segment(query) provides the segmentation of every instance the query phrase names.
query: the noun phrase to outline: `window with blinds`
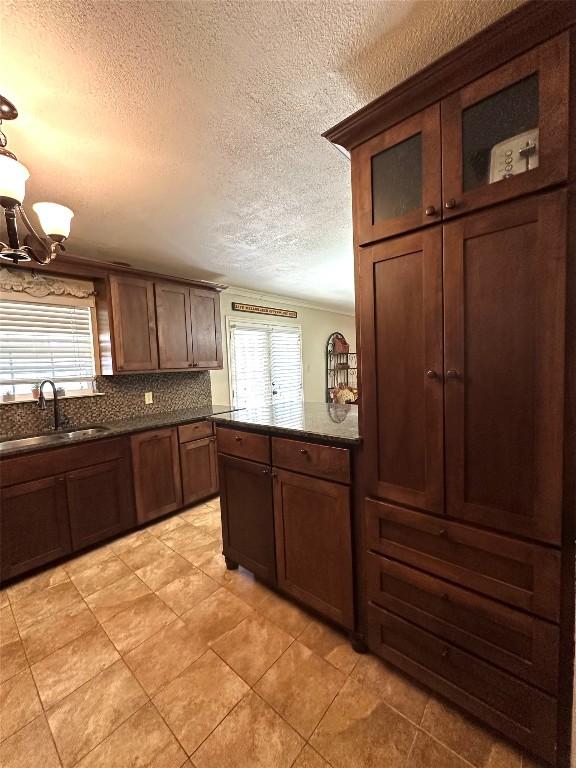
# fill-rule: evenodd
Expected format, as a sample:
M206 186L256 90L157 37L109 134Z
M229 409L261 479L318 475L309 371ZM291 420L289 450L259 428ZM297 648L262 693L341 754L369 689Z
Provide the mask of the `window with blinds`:
M66 305L0 300L0 391L3 396L32 397L32 387L44 379L51 379L68 394L91 390L95 374L95 364L91 306Z
M229 342L230 374L233 405L237 407L265 406L276 403L301 402L303 397L301 336L301 329L297 326L267 325L233 320L229 326Z

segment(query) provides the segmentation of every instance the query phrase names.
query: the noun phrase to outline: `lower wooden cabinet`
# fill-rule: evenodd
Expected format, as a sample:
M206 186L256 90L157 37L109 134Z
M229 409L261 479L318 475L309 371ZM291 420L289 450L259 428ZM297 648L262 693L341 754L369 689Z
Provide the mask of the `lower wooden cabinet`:
M130 465L127 457L70 472L66 476L66 487L72 544L75 550L84 548L129 529L135 522L132 489L132 481Z
M64 476L40 479L11 486L1 490L1 505L0 576L3 580L11 578L53 561L71 552L71 542L66 499L66 482Z
M274 507L278 584L287 592L342 626L352 629L354 622L350 490L348 486L283 470L274 470Z
M178 509L182 504L182 493L179 454L178 432L175 427L144 432L133 435L131 439L132 457L137 518L140 523L149 521Z
M216 438L210 438L200 439L180 444L180 460L182 479L183 504L187 505L217 493L218 489L218 474L216 444Z
M224 554L228 560L243 565L255 574L268 582L275 582L276 577L272 480L269 466L248 460L219 454L219 472L223 533L223 544Z

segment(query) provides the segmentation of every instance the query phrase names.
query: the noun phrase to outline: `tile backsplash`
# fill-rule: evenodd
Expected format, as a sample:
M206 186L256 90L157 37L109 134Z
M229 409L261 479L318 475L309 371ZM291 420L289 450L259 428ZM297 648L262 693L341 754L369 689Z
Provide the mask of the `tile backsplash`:
M103 393L102 397L69 398L61 400L61 412L74 427L150 414L211 405L210 372L171 373L137 374L96 377L97 391ZM31 402L0 404L0 434L7 436L33 433L51 428L53 412L49 401L45 411L40 411L36 403ZM144 392L153 391L154 403L147 406L144 401Z

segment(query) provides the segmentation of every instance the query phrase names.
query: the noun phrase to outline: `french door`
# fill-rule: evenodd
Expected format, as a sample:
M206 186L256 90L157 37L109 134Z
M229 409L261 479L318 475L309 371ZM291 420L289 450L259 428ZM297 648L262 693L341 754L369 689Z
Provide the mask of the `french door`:
M247 321L231 320L229 327L229 361L231 394L232 404L236 407L261 407L279 403L301 403L303 398L301 331L300 326L268 324Z

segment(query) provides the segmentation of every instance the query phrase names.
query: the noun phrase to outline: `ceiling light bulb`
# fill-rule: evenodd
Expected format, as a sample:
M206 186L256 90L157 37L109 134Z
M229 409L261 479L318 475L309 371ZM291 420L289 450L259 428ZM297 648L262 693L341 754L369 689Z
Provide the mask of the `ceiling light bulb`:
M25 184L30 175L28 169L18 161L4 154L0 154L0 198L4 198L11 202L10 208L16 203L22 204L25 194Z
M47 202L34 203L32 207L38 216L42 228L47 235L53 239L59 241L68 237L70 232L71 220L74 214L72 210L65 206L59 204Z

